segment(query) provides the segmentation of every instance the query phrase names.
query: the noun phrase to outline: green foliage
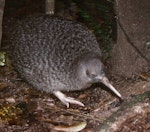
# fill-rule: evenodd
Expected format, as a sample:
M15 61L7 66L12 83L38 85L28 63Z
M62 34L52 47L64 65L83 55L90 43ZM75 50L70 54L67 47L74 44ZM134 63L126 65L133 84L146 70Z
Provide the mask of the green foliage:
M78 2L78 9L80 16L79 20L86 24L94 33L97 37L102 43L102 45L106 53L108 53L108 58L110 57L110 53L109 55L111 49L110 44L112 40L113 32L112 33L113 19L114 16L113 11L113 0L107 1L92 1L92 2L89 0L85 1L82 1Z
M150 49L150 41L148 42L146 42L147 49Z
M11 104L7 103L9 104L0 104L0 123L7 122L10 124L21 124L22 122L23 112L21 111L22 110L16 107Z
M6 53L1 51L0 52L0 66L5 66L6 61L5 57L6 59Z

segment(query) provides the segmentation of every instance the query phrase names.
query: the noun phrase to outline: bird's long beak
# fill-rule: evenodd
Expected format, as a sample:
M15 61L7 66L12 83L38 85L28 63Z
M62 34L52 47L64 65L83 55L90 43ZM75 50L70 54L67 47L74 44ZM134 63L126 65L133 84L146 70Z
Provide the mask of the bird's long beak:
M121 94L112 86L107 78L108 77L103 77L101 80L102 83L106 86L112 91L119 97L122 98Z

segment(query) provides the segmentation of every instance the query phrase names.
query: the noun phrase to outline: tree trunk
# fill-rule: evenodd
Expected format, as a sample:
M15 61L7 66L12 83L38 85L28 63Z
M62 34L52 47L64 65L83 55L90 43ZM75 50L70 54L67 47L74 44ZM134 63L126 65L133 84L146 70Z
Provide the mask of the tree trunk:
M1 48L1 44L2 32L2 26L3 14L4 10L5 0L0 0L0 46Z
M142 0L144 1L138 0L116 0L116 12L118 19L118 25L117 34L118 34L117 38L117 42L114 46L112 50L112 74L127 77L132 77L132 75L136 75L140 73L140 72L144 72L150 70L150 50L146 45L146 43L150 41L150 1L148 0Z
M53 15L55 11L55 0L45 0L45 13L48 14Z

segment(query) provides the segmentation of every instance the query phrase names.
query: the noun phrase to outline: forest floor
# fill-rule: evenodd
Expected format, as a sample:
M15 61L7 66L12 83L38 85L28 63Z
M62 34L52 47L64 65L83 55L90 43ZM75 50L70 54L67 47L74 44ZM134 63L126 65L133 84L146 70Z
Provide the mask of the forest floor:
M66 108L59 100L52 95L36 90L19 78L18 74L14 71L12 67L5 66L0 68L0 132L17 131L27 131L46 132L50 131L55 132L61 125L61 129L72 131L81 128L85 125L87 127L81 131L84 132L92 132L105 130L113 132L114 131L141 131L146 132L150 130L150 73L144 74L139 75L139 78L135 80L127 79L112 79L114 87L123 95L124 100L122 101L110 93L107 89L102 86L94 86L86 90L78 92L72 92L66 93L68 96L73 97L81 101L85 104L85 107L79 107L75 105L71 105L70 108Z
M101 85L95 85L90 88L83 91L65 93L66 95L77 99L84 103L86 107L81 107L74 105L70 105L70 108L66 108L56 97L51 94L39 91L33 88L24 81L19 76L12 66L8 65L6 66L0 67L0 132L15 132L19 131L30 132L57 132L58 129L68 131L78 131L82 129L82 132L100 132L102 131L119 132L133 131L138 132L146 132L150 131L150 72L137 75L132 79L112 77L110 76L109 78L114 87L122 94L123 100L119 99L115 96L105 87ZM19 15L27 11L25 7L18 11L20 12L14 12L10 15ZM31 11L36 8L26 7ZM29 3L31 1L27 0ZM11 13L11 7L10 10Z

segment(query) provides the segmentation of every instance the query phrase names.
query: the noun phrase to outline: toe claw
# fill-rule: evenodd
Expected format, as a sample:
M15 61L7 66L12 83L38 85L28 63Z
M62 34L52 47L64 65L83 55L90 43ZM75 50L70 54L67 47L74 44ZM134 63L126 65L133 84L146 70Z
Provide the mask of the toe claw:
M71 97L67 97L66 95L59 91L56 91L52 93L58 98L58 100L59 98L61 102L67 106L67 108L69 108L69 104L76 104L83 107L85 105L83 103Z
M84 106L84 104L82 102L78 101L73 98L69 97L66 97L66 101L71 104L76 104L80 106Z
M65 104L68 109L69 107L69 103L68 102Z

